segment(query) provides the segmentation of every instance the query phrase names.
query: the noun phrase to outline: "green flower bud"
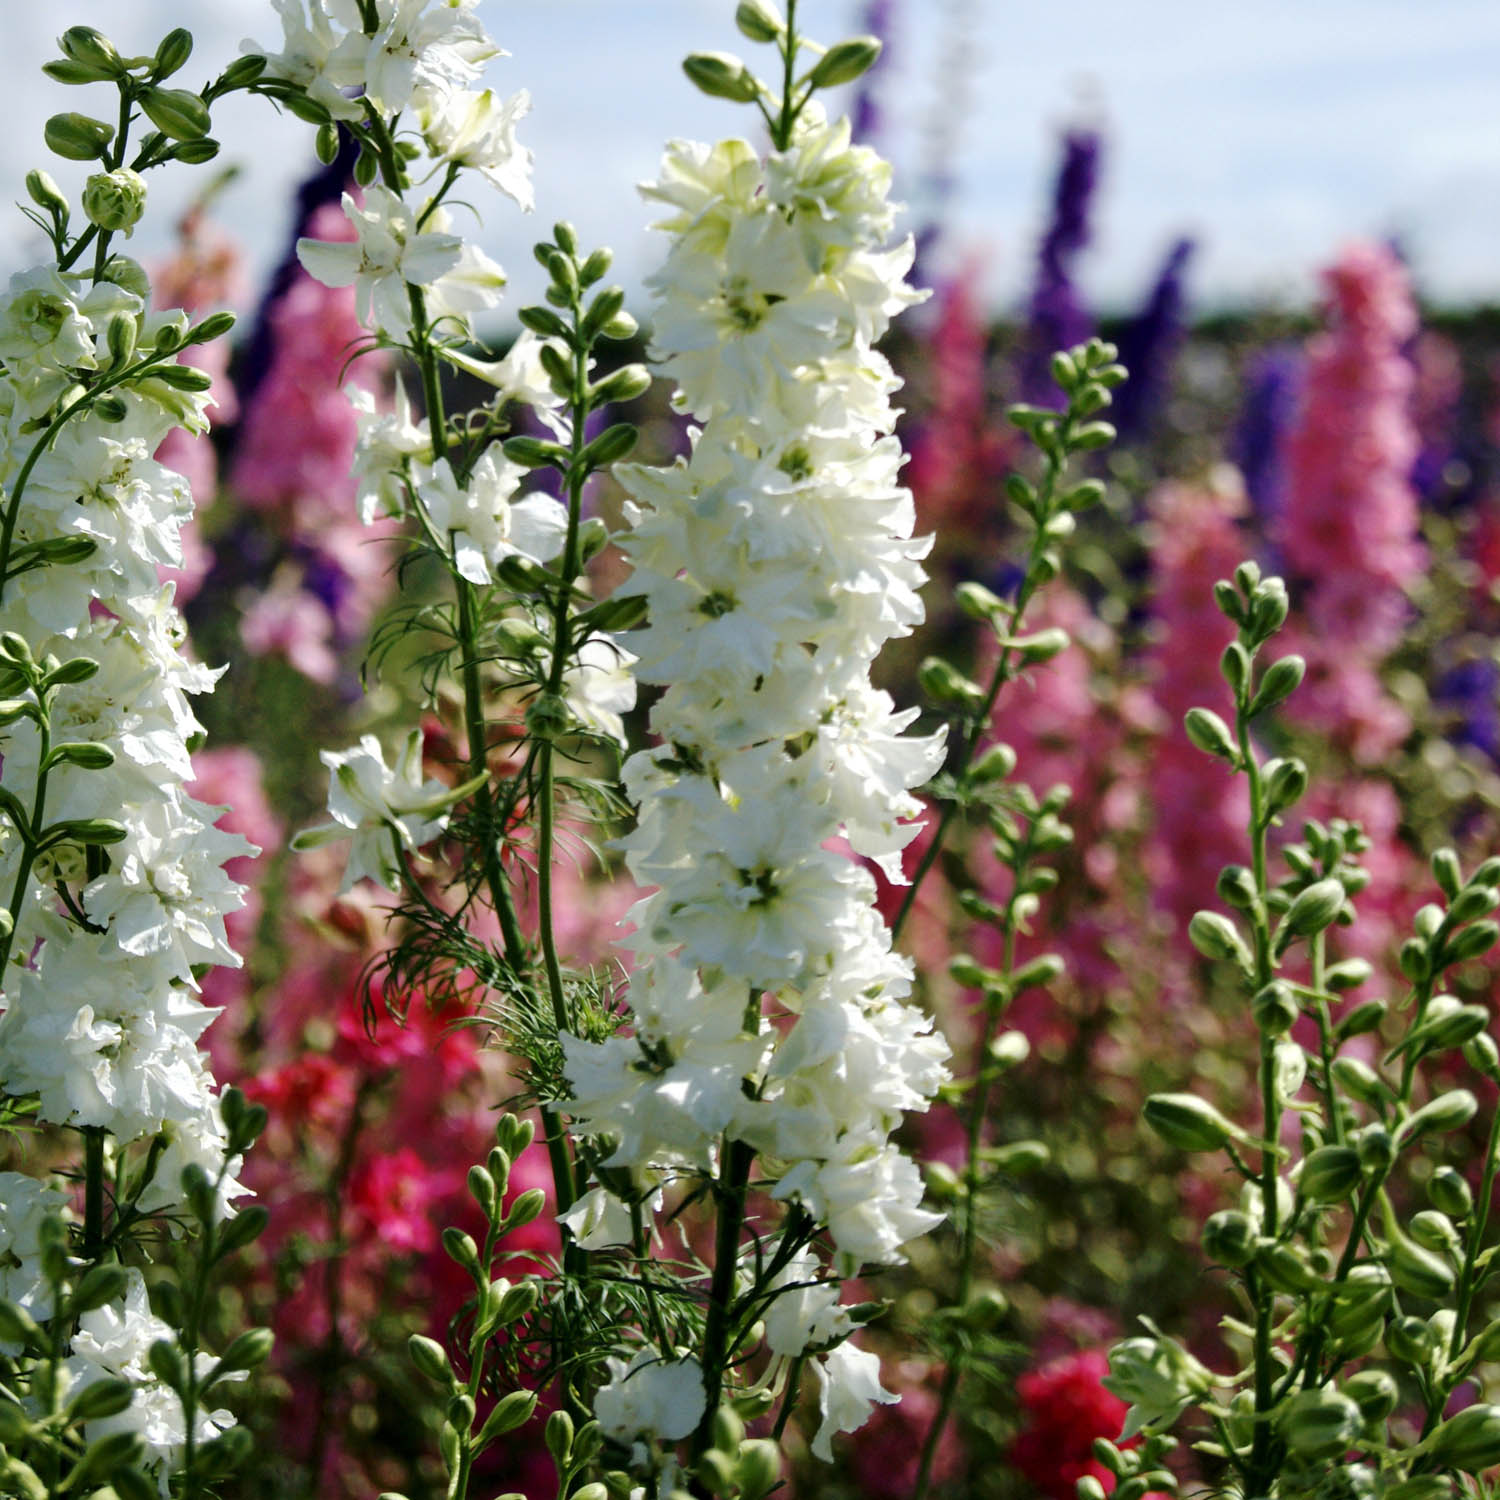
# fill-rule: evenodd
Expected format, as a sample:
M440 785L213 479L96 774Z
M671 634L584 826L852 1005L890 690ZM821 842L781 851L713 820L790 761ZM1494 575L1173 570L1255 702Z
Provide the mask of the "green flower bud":
M1251 1014L1257 1028L1269 1037L1281 1037L1288 1033L1301 1013L1290 987L1280 981L1274 981L1258 991L1251 1003Z
M1208 708L1196 707L1187 711L1184 717L1184 729L1190 741L1200 750L1209 755L1224 759L1232 765L1237 764L1239 752L1228 725L1218 714Z
M1276 1290L1292 1295L1300 1294L1320 1289L1323 1283L1299 1250L1285 1244L1269 1243L1259 1246L1255 1258L1256 1267L1263 1279Z
M1284 582L1280 578L1272 577L1264 580L1257 586L1251 602L1250 617L1251 634L1258 640L1263 641L1278 631L1285 622L1289 611L1289 599Z
M1363 1175L1359 1152L1350 1146L1328 1145L1314 1150L1304 1160L1298 1184L1305 1196L1318 1203L1337 1203L1348 1197L1358 1185Z
M1237 699L1242 695L1249 681L1251 669L1251 660L1249 654L1239 641L1231 641L1225 648L1220 659L1220 673L1235 695Z
M1367 982L1373 971L1372 965L1365 959L1351 958L1329 966L1324 972L1324 984L1327 989L1334 992L1343 992L1357 987Z
M1204 1224L1201 1239L1202 1249L1210 1260L1231 1267L1237 1267L1245 1265L1254 1253L1257 1238L1255 1225L1248 1215L1235 1210L1221 1210L1211 1215Z
M153 88L144 92L140 97L141 108L158 130L175 141L189 141L206 135L211 126L211 116L208 108L197 94L183 89Z
M1438 1210L1454 1219L1461 1221L1467 1218L1473 1207L1473 1195L1464 1176L1452 1167L1444 1165L1436 1169L1426 1185L1429 1199Z
M1305 794L1308 784L1308 774L1306 766L1298 757L1273 760L1264 768L1267 806L1269 812L1273 814L1283 811L1296 803Z
M969 711L977 710L983 703L985 695L979 685L966 678L944 659L933 656L924 660L918 671L918 683L924 693L934 702L956 704Z
M882 42L875 36L863 36L839 42L830 47L808 75L808 81L814 89L834 87L854 81L864 74L877 60L882 49Z
M1443 949L1441 963L1443 967L1467 962L1487 952L1500 938L1500 924L1490 920L1472 921L1449 940Z
M1430 868L1443 894L1451 901L1458 896L1463 884L1461 869L1457 854L1453 849L1444 847L1435 851L1430 860Z
M1443 1475L1426 1474L1413 1476L1387 1487L1382 1493L1382 1500L1452 1500L1457 1492L1453 1480Z
M1409 1224L1411 1234L1418 1243L1430 1250L1458 1255L1462 1254L1462 1241L1454 1225L1447 1215L1437 1210L1421 1210L1414 1215Z
M58 155L70 160L86 161L96 159L102 156L114 134L114 126L76 112L67 112L55 115L48 119L44 128L44 138L49 149Z
M1500 1463L1500 1405L1476 1404L1461 1411L1438 1427L1432 1437L1428 1455L1435 1464L1475 1474Z
M1393 1411L1399 1398L1399 1387L1390 1374L1382 1370L1369 1369L1358 1372L1347 1379L1343 1388L1346 1395L1355 1402L1365 1423L1380 1422Z
M1247 711L1252 716L1268 711L1283 702L1302 682L1307 667L1303 657L1296 655L1289 655L1272 663L1263 674L1260 685Z
M1298 894L1283 919L1282 928L1294 936L1305 937L1321 932L1335 921L1345 901L1345 892L1341 883L1335 878L1327 878L1316 882Z
M763 1500L779 1484L781 1477L781 1453L778 1444L762 1437L740 1445L735 1465L735 1480L739 1488L740 1500Z
M1291 1450L1306 1459L1328 1459L1343 1454L1359 1436L1364 1420L1359 1406L1349 1397L1336 1390L1324 1388L1300 1391L1284 1408L1278 1421L1278 1430Z
M961 611L970 618L989 620L1006 609L1005 602L982 584L970 580L958 585L954 597Z
M1078 1500L1105 1500L1107 1493L1101 1481L1092 1474L1085 1474L1075 1482L1075 1492Z
M1016 753L1008 744L996 743L980 754L970 766L968 779L977 784L988 784L1006 779L1014 772L1017 761Z
M776 7L768 0L742 0L736 9L735 21L739 31L750 40L760 43L775 42L785 31L785 23Z
M1180 1150L1192 1152L1220 1149L1240 1133L1215 1107L1195 1095L1187 1093L1152 1094L1146 1101L1143 1110L1144 1119L1166 1143Z
M1500 905L1500 890L1492 886L1470 884L1452 899L1447 917L1450 925L1456 926L1487 915Z
M1486 1033L1472 1038L1463 1048L1463 1055L1469 1066L1488 1077L1493 1077L1500 1066L1500 1051L1493 1039Z
M1373 1107L1388 1101L1392 1096L1388 1087L1372 1067L1360 1060L1352 1057L1339 1057L1334 1060L1331 1071L1335 1081L1342 1090L1357 1101Z
M420 1373L435 1383L446 1387L454 1384L454 1376L445 1351L437 1341L423 1335L413 1334L408 1340L408 1355Z
M40 169L32 169L27 175L25 180L28 193L34 203L48 213L63 217L67 215L69 206L67 198L49 174Z
M1250 963L1250 955L1234 924L1220 913L1204 910L1194 914L1189 923L1188 936L1201 955L1213 960L1231 960L1247 968Z
M94 28L82 25L70 27L58 40L59 49L72 61L84 67L94 70L99 79L124 76L126 68L117 50L110 41Z
M1232 908L1248 911L1255 906L1258 894L1252 873L1244 866L1232 864L1221 869L1216 888L1220 899Z
M170 76L181 69L190 58L193 48L193 35L184 28L178 27L169 32L156 49L153 60L152 75L158 81Z
M1452 1292L1455 1282L1454 1272L1446 1260L1403 1237L1394 1238L1385 1258L1397 1287L1414 1295L1434 1299L1446 1298Z
M539 740L554 740L567 734L574 723L571 711L562 695L544 692L537 695L526 710L525 723L527 734Z
M705 94L738 102L752 102L758 97L759 87L754 77L741 59L731 54L719 52L691 53L684 61L682 66L690 81Z
M90 222L102 229L123 232L128 236L144 214L147 191L145 180L130 168L122 167L109 172L93 174L86 180L81 201L84 212Z
M1445 1132L1461 1128L1469 1122L1477 1111L1477 1100L1471 1092L1465 1089L1450 1090L1428 1102L1407 1119L1401 1127L1400 1133L1403 1138L1415 1138L1427 1133Z
M1378 1122L1373 1122L1360 1130L1355 1139L1355 1146L1363 1170L1374 1175L1384 1174L1393 1165L1396 1154L1396 1142L1384 1125Z

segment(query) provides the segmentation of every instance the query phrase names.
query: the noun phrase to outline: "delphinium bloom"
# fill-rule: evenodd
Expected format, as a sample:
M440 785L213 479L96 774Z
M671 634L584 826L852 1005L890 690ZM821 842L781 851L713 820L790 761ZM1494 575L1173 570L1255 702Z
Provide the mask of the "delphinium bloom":
M1419 446L1410 408L1413 371L1403 349L1418 328L1407 273L1389 247L1356 243L1326 274L1329 328L1310 342L1301 415L1288 443L1287 501L1273 536L1294 579L1300 581L1302 629L1293 642L1309 663L1306 685L1287 707L1294 718L1330 735L1359 762L1377 764L1406 735L1409 720L1381 687L1377 669L1400 638L1409 610L1404 590L1424 568L1424 551L1417 539L1417 501L1410 477Z
M872 878L828 844L837 834L895 878L919 808L909 791L937 768L942 743L904 734L913 717L869 684L869 666L883 643L919 621L922 543L911 540L912 498L899 483L890 366L871 348L893 315L916 298L904 281L912 245L890 248L889 167L814 106L805 110L787 146L762 161L744 141L672 145L647 197L665 206L672 249L652 284L657 297L654 355L678 384L677 405L697 420L691 456L670 468L618 471L632 501L624 547L636 569L623 591L645 594L651 623L631 637L639 679L664 686L650 720L659 744L630 757L623 775L640 820L623 844L632 877L651 891L634 910L636 967L628 988L635 1033L598 1044L564 1038L574 1114L587 1129L615 1137L609 1160L645 1190L678 1173L735 1174L757 1156L773 1195L829 1229L836 1270L897 1259L902 1243L932 1226L916 1168L889 1138L905 1110L924 1108L942 1079L946 1047L908 1000L912 974L875 911ZM813 1451L827 1457L831 1433L856 1427L884 1392L875 1358L846 1342L813 1357L823 1418ZM792 1360L852 1331L832 1282L798 1294L800 1313L766 1322L773 1355ZM796 1283L819 1274L809 1250Z
M1091 238L1090 214L1099 176L1102 137L1096 129L1076 128L1064 133L1063 156L1054 185L1050 219L1038 250L1036 276L1023 337L1021 379L1023 398L1035 404L1056 404L1058 395L1048 364L1054 350L1070 348L1086 339L1092 325L1076 284L1074 263Z
M1119 340L1120 358L1131 375L1114 399L1114 422L1122 441L1145 441L1169 396L1172 366L1183 332L1186 272L1196 248L1193 239L1183 237L1174 242L1161 267L1144 306L1122 332Z

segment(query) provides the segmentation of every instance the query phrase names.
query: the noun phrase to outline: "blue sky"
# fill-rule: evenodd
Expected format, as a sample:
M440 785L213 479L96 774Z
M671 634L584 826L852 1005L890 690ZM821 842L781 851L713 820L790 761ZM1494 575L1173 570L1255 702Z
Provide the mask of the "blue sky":
M1254 301L1298 305L1314 293L1316 271L1350 236L1398 234L1410 251L1422 290L1439 301L1500 300L1500 7L1491 0L1282 0L1205 6L1200 0L1072 0L1046 7L1005 0L901 0L883 87L884 148L897 162L899 196L920 209L924 163L939 151L956 180L948 218L950 249L982 253L995 306L1014 306L1024 293L1061 127L1080 118L1103 125L1108 143L1095 244L1081 278L1098 305L1132 306L1176 233L1201 238L1192 291L1199 306ZM530 88L535 104L523 134L537 155L538 214L529 222L505 200L484 198L486 248L513 272L517 297L536 292L528 246L561 214L573 219L586 239L613 244L627 284L649 268L656 253L632 185L653 172L663 139L749 130L750 112L698 96L677 66L689 48L750 49L733 29L731 0L481 0L481 14L509 56L490 68L496 89ZM63 0L53 8L6 0L8 126L0 148L0 186L8 203L22 196L25 169L42 161L41 121L58 108L86 108L100 89L62 90L37 72L63 24L95 24L129 50L148 48L170 24L187 24L199 39L190 79L231 56L246 35L274 42L278 27L267 0ZM225 156L246 168L221 205L258 271L274 261L286 230L286 191L311 161L307 126L276 118L261 101L240 100L222 113ZM182 167L159 175L145 255L159 250L174 208L199 178ZM862 7L853 0L801 0L811 32L828 39L853 28ZM0 262L12 267L35 256L13 211L0 232Z

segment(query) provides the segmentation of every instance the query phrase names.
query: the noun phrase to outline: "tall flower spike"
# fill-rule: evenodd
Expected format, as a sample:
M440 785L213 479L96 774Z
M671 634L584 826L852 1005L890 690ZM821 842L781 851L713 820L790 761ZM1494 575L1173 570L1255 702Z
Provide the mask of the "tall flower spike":
M868 681L876 653L921 620L922 555L889 400L898 382L874 345L892 316L921 297L905 283L912 242L890 246L889 166L813 104L763 163L744 141L672 145L647 199L667 205L668 260L651 283L657 298L655 360L678 384L677 405L700 419L689 457L666 469L621 469L633 530L621 543L636 569L621 591L645 596L651 624L631 637L640 679L666 686L651 716L657 745L631 756L623 774L639 823L622 844L633 877L654 890L634 909L636 965L629 989L636 1034L597 1044L564 1037L574 1114L586 1129L618 1138L610 1161L645 1183L680 1166L730 1179L755 1153L772 1194L830 1230L839 1272L900 1259L902 1244L933 1226L915 1166L889 1139L905 1110L925 1108L945 1075L946 1046L908 1001L913 974L875 910L871 875L829 844L838 837L900 879L900 852L918 830L912 788L928 780L942 759L942 738L906 735L912 717ZM884 1393L874 1358L843 1344L817 1365L825 1421L814 1448L825 1458L833 1431L856 1428ZM809 1318L774 1316L774 1354L794 1358L853 1327L819 1299Z

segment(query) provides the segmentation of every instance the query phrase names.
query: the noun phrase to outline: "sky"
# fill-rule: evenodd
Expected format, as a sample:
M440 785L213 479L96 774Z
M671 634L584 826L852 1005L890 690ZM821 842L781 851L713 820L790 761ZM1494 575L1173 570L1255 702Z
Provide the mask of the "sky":
M1426 297L1442 303L1500 302L1500 5L1493 0L1142 0L1060 0L1049 7L1006 0L895 0L896 21L880 81L881 149L893 158L910 228L931 212L933 166L945 167L953 183L942 217L948 262L978 256L994 309L1014 309L1024 299L1063 127L1096 124L1107 138L1095 239L1079 278L1097 308L1124 312L1139 303L1171 241L1184 232L1200 240L1189 291L1199 309L1255 303L1299 307L1316 294L1316 273L1354 236L1398 237ZM486 82L501 92L529 89L534 107L521 132L536 154L537 213L529 218L479 184L483 246L512 273L514 299L534 300L542 282L528 249L565 215L587 242L615 248L619 277L633 292L661 253L633 185L652 175L666 138L755 134L752 111L698 95L679 71L686 50L757 51L734 30L730 0L480 0L479 13L509 56L492 63ZM66 90L39 73L63 25L95 24L127 52L149 50L173 24L194 30L198 51L182 78L196 87L249 36L276 45L280 29L268 0L3 0L7 131L0 138L0 202L23 201L25 170L43 163L68 187L70 164L47 160L40 128L54 110L109 108L105 86ZM238 97L215 112L224 160L243 169L218 202L218 217L244 243L253 286L285 251L289 189L312 166L310 126L275 115L265 101ZM146 260L164 250L175 214L214 169L175 167L152 174L152 209L132 248ZM861 28L857 0L802 0L798 15L825 41ZM13 269L41 257L40 240L13 209L0 228L0 268Z

